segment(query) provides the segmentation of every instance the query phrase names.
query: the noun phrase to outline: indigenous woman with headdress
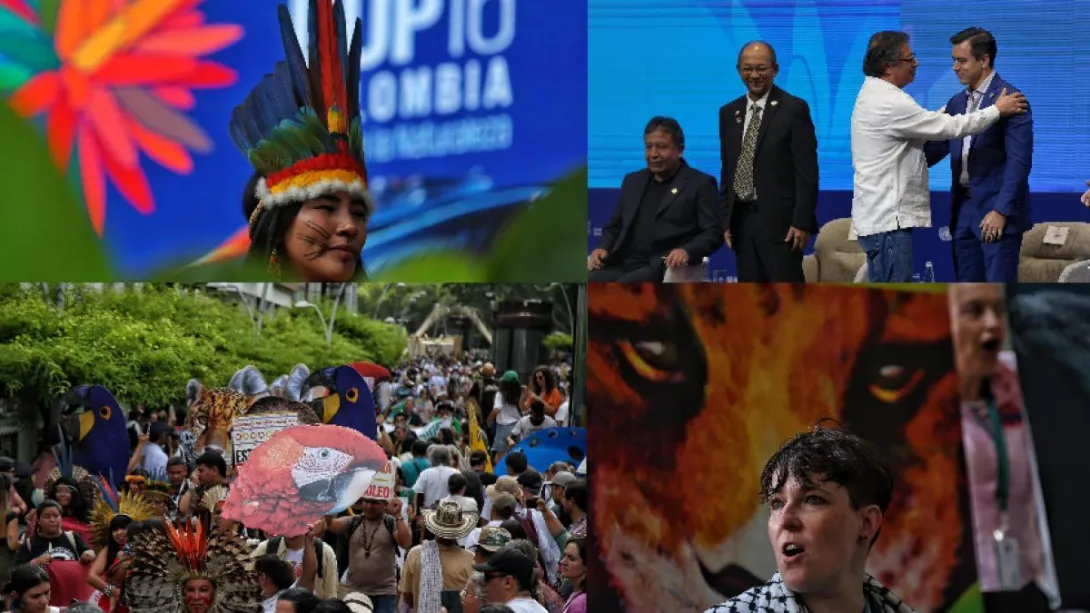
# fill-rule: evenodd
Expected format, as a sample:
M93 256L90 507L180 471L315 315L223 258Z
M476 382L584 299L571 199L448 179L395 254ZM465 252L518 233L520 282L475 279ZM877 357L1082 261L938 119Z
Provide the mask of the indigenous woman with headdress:
M301 50L287 6L279 6L279 22L286 55L233 113L229 129L232 140L257 171L245 189L242 209L249 223L250 247L246 262L266 267L275 278L320 282L345 282L364 277L361 253L374 203L369 190L364 154L360 96L361 22L357 19L349 42L343 3L326 0L310 0L308 56Z
M132 555L125 552L128 544L128 529L132 523L147 520L153 512L141 495L126 492L118 495L105 485L100 483L102 491L93 514L93 543L99 550L88 574L88 584L99 592L100 598L92 598L103 611L124 613L128 609L118 605L124 583L131 565Z
M61 509L63 530L70 531L80 535L86 541L90 536L89 498L93 499L75 478L62 476L53 481L47 492L47 497L59 504Z
M216 530L206 531L201 521L194 526L176 529L169 523L165 524L165 531L151 531L136 538L134 544L135 556L126 588L129 607L132 613L256 613L260 608L262 593L257 576L247 565L253 549L235 533Z

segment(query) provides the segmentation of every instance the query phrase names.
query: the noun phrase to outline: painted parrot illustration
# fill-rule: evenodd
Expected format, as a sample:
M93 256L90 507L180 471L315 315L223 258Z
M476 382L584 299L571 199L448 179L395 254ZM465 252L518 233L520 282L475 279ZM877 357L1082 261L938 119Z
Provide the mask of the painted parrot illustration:
M377 444L355 431L342 427L326 425L295 426L279 432L253 450L246 463L240 467L223 508L223 517L275 535L293 536L305 533L308 525L328 514L337 514L348 508L362 495L375 473L382 470L387 461L386 455Z
M324 423L353 429L373 440L377 437L377 423L375 415L375 403L370 388L359 372L350 366L323 368L311 374L302 385L305 391L304 402L309 402Z
M82 385L71 389L61 400L64 405L60 422L61 430L72 445L71 464L84 468L90 475L119 476L127 474L128 456L130 445L125 416L113 394L104 387Z

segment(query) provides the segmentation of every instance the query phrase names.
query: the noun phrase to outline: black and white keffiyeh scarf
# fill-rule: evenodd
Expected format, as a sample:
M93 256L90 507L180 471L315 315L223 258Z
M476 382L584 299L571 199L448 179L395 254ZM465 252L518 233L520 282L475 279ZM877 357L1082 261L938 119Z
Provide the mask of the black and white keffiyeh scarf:
M768 583L751 589L734 598L708 609L705 613L808 613L807 607L784 585L780 573L776 573ZM869 575L865 575L863 587L869 613L914 613L910 607L904 603L891 591Z

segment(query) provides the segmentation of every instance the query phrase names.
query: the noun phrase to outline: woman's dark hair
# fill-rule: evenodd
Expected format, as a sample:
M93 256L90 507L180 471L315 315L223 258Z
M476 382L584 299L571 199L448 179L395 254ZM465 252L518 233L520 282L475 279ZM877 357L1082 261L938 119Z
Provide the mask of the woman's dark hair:
M534 371L530 381L531 390L535 393L540 395L541 393L550 391L556 388L557 381L555 375L551 369L545 366L539 366ZM538 387L537 378L537 373L543 373L544 375L545 388L543 390Z
M500 390L505 404L508 404L517 406L521 395L522 390L521 383L516 380L503 380L501 379L499 383Z
M587 488L586 481L582 479L578 479L565 487L564 494L565 499L570 500L583 512L587 512Z
M113 564L121 548L117 543L113 536L114 530L126 529L126 539L128 539L128 528L134 523L131 517L118 514L110 522L108 527L107 542L107 555L105 563L107 569Z
M565 548L570 544L575 545L581 561L586 565L587 561L586 546L586 540L582 538L573 538L566 541ZM584 577L583 584L574 586L576 590L585 591L585 579Z
M16 597L15 600L18 601L24 593L41 585L49 582L49 576L47 572L39 566L32 564L22 564L17 566L12 570L10 578L3 588L4 595L15 593Z
M453 445L456 443L453 430L449 428L440 428L438 432L437 441L439 445Z
M781 490L788 479L797 479L808 485L815 485L814 480L836 483L847 490L852 508L857 510L865 506L876 505L885 514L892 499L893 481L891 472L877 448L869 442L839 427L822 427L822 422L831 420L821 420L809 431L798 434L783 444L765 465L761 477L761 501L766 503Z
M902 47L909 42L909 34L898 31L882 31L873 35L870 39L863 63L863 71L866 76L880 78L884 76L886 71L900 63L900 55Z
M291 602L294 607L295 613L313 613L320 602L317 596L311 592L303 588L291 588L282 593L277 600Z
M249 226L251 245L246 257L246 265L256 270L264 270L269 264L270 257L275 249L281 259L281 267L286 268L284 240L288 229L302 208L302 203L293 203L262 209L254 223ZM246 186L243 196L243 214L248 223L254 211L260 202L256 195L257 186L262 177L259 173L254 173ZM353 281L360 281L366 278L361 255L356 255L356 271L353 277Z
M89 515L86 502L83 497L78 483L72 477L60 477L53 485L49 493L49 498L54 501L57 501L56 493L59 487L66 486L72 489L70 502L67 508L61 507L62 516L69 516L82 523L88 523Z

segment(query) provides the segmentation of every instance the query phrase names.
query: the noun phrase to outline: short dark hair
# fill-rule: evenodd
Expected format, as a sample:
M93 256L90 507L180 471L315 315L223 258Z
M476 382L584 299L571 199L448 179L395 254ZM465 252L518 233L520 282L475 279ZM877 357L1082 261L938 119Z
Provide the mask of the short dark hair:
M892 499L893 479L890 469L876 447L871 443L841 428L831 420L821 420L809 431L797 434L781 446L766 463L761 476L761 501L766 504L792 477L810 485L812 477L838 484L846 489L853 509L876 504L884 515ZM832 422L834 427L823 427L824 422Z
M528 461L525 454L520 451L516 451L509 454L506 459L507 461L507 467L515 472L515 473L520 474L526 471L528 467Z
M227 474L227 467L225 459L222 454L214 451L206 451L197 457L195 463L198 466L203 466L215 468L222 478L226 478Z
M970 27L959 32L950 38L950 44L957 45L969 40L971 52L974 58L979 61L987 54L990 58L990 66L994 68L997 51L997 44L993 35L987 30L977 27Z
M565 499L570 500L583 512L587 512L587 485L585 479L577 479L565 487L564 494Z
M739 49L738 56L737 65L741 67L741 57L745 50L751 46L756 45L761 45L767 48L770 52L772 65L777 65L777 55L773 46L768 42L761 40L754 40L746 43Z
M411 447L411 451L414 456L427 456L429 447L430 447L429 443L424 440L418 439L413 442Z
M456 472L451 474L448 480L448 491L452 494L466 488L468 484L468 480L465 475L460 472Z
M684 133L678 121L672 117L660 116L655 116L647 124L644 131L644 136L660 130L670 135L675 145L679 148L684 148L685 142Z
M179 456L174 456L169 458L166 465L168 469L174 466L180 466L185 467L188 472L189 467L185 459Z
M909 36L906 32L894 31L881 31L871 36L863 63L863 71L866 76L882 78L887 70L897 65L900 61L900 53L903 46L909 42Z
M266 575L273 584L279 590L285 590L291 587L295 582L294 570L290 562L283 560L272 554L267 554L258 558L254 564L254 572Z
M277 600L291 602L296 613L313 613L320 601L318 597L307 589L297 587L288 589L281 594Z
M476 466L487 465L488 455L485 451L478 450L474 450L470 455L470 466Z

